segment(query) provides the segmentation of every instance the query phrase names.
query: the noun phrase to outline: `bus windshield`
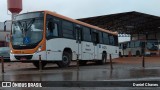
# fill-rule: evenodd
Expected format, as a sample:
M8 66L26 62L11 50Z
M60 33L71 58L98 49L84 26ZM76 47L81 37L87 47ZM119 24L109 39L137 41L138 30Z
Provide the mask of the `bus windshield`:
M153 51L158 50L158 41L154 40L148 40L147 43L147 49Z
M42 40L43 34L43 17L42 13L30 13L26 14L23 14L16 17L12 24L12 32L11 41L14 49L14 46L24 47L25 46L32 46L36 45Z

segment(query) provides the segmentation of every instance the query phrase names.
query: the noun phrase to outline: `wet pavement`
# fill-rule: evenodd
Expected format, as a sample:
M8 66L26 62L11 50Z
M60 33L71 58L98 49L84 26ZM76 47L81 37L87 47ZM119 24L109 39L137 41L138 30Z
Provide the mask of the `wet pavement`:
M55 70L44 70L41 72L40 72L37 70L19 71L14 71L6 72L3 74L1 74L0 80L3 81L78 81L76 80L84 81L101 80L135 80L148 78L152 77L151 78L156 80L160 80L160 69L157 69L157 66L156 68L148 69L129 69L131 70L125 69L115 69L111 70L106 68L107 69L79 69L81 70L73 69Z
M111 71L110 67L110 63L108 62L104 65L95 65L94 63L90 63L86 66L80 66L80 69L78 70L75 64L74 64L67 68L59 68L54 64L50 64L43 70L41 72L37 69L31 64L19 63L6 63L5 66L5 72L4 74L0 73L0 81L160 81L160 62L159 57L157 57L152 60L151 58L147 58L146 61L146 67L144 68L142 67L141 62L141 57L135 58L125 58L113 60L113 68ZM62 87L56 87L53 89L58 90L65 90L63 89L70 90L118 90L153 90L153 87L118 87L120 88L114 87L69 87L71 88L67 87L66 88ZM23 90L30 90L28 89L39 90L43 89L50 90L54 90L50 88L40 88L42 89L36 88L27 88L29 89L23 88L13 88L11 89L14 90L18 90L16 89ZM0 88L0 90L2 89L6 90L10 90L11 88ZM156 88L155 86L154 90L159 90L160 88Z

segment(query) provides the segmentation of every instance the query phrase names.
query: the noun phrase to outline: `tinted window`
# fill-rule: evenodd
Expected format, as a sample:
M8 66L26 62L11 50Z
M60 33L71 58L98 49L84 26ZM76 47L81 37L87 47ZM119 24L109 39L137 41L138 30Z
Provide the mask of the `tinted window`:
M132 43L128 42L127 43L127 48L130 48L130 44Z
M130 47L133 48L134 48L135 44L134 46L134 42L130 42Z
M158 50L158 42L155 40L148 40L146 43L146 48L152 51Z
M123 49L126 49L128 44L129 43L123 43Z
M114 36L115 46L118 46L118 36Z
M79 41L79 44L82 40L82 27L79 25L75 25L75 38L78 44Z
M140 47L140 41L136 41L135 43L135 47Z
M62 27L63 37L70 38L74 38L73 29L73 24L70 22L66 21L62 21Z
M83 27L83 40L86 41L91 41L91 30L89 28L85 27Z
M109 38L107 33L103 33L103 40L104 44L107 44L108 46L109 42Z
M113 36L111 34L109 37L109 42L110 40L109 44L111 45L115 45L115 41Z
M99 42L102 43L103 43L103 33L101 32L99 32Z
M99 42L99 34L98 31L97 33L95 29L92 33L92 40L94 44L98 44Z
M47 18L46 25L47 23L46 27L47 25L46 29L46 33L47 39L50 39L54 37L58 37L59 27L59 21L61 21L56 18L50 15L47 15Z
M0 41L0 47L4 47L5 46L5 42Z
M119 44L119 49L122 49L123 48L123 44Z

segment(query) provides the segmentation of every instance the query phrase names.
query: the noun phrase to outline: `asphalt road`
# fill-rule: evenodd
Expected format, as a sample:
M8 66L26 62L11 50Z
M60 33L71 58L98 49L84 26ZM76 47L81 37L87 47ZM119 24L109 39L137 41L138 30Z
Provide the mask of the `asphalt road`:
M124 58L114 59L113 62L113 69L110 68L110 64L108 61L106 64L102 65L97 65L93 63L89 63L85 66L80 66L79 71L77 68L76 63L72 63L70 67L66 68L58 68L58 66L54 64L48 64L41 72L37 69L30 63L17 63L9 62L5 63L5 73L0 73L0 81L26 81L30 82L35 81L39 82L44 81L53 81L51 82L60 81L64 82L67 81L83 81L80 83L86 83L86 81L89 81L89 83L92 83L92 81L104 81L108 82L113 81L119 81L125 83L127 83L127 81L160 81L160 57L146 57L145 60L145 68L142 67L142 57L127 57L129 58ZM120 86L116 87L101 86L99 87L98 85L94 87L52 87L52 84L50 87L36 88L0 88L0 90L2 89L7 90L18 90L16 89L23 90L37 90L44 90L42 89L49 90L53 90L53 88L56 90L106 90L154 90L159 90L159 87L129 87L131 86L125 87Z

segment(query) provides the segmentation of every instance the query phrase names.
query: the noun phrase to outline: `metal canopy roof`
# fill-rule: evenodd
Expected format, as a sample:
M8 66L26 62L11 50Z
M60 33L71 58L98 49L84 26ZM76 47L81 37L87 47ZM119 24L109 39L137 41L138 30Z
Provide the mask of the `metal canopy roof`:
M138 12L134 11L130 12L128 12L115 14L99 16L86 18L78 19L79 20L96 26L109 30L113 31L117 31L120 34L142 34L153 33L160 32L160 17L151 15Z

